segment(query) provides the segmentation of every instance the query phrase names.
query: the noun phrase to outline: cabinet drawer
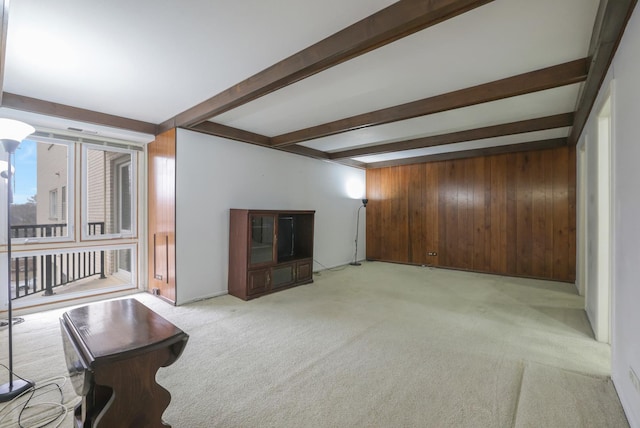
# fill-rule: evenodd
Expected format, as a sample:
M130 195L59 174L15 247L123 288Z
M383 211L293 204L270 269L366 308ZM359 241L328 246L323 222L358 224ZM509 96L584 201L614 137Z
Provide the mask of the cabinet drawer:
M270 280L269 269L263 269L257 270L248 271L247 280L247 294L250 295L254 294L261 293L268 291L270 287Z
M306 260L297 262L297 280L298 282L310 280L312 277L312 260Z

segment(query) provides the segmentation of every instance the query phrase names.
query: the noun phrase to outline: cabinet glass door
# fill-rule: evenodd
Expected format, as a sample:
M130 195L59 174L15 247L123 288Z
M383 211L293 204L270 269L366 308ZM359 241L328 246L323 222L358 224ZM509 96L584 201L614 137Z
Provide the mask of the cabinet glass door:
M275 228L275 216L271 215L250 215L250 264L253 265L272 262L275 261L274 246Z
M272 269L272 281L271 285L272 289L285 286L292 284L296 281L295 274L295 263L283 265L278 265Z

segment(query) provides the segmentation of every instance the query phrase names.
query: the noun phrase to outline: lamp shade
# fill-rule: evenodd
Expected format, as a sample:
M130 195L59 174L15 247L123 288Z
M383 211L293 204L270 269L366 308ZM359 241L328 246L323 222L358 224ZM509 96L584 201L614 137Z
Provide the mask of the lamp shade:
M0 140L8 140L20 142L26 138L29 135L35 132L35 128L23 122L11 119L4 118L0 118Z

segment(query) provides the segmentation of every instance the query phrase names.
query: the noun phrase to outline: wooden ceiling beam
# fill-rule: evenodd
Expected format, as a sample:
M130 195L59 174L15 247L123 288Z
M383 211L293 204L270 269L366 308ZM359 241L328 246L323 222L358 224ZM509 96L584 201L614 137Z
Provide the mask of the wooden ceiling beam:
M536 150L542 150L566 146L568 142L568 138L557 138L501 146L475 149L437 154L417 157L370 163L366 164L366 168L370 169L405 165L432 162L460 159L484 156L488 156Z
M588 64L587 58L583 58L562 64L463 89L416 101L374 111L280 135L272 138L272 145L277 146L284 146L301 142L354 130L403 120L502 99L576 83L583 81L587 78Z
M270 138L266 136L239 129L208 121L206 121L186 129L188 129L195 131L229 139L267 147L270 145Z
M224 91L160 124L159 132L175 127L190 127L225 112L348 60L426 28L488 3L494 0L401 0L386 8L273 65Z
M575 123L569 138L569 143L576 145L582 133L608 70L624 32L628 21L637 3L637 0L601 0L593 31L589 52L590 63L589 71L576 111Z
M420 138L341 151L328 154L331 159L338 159L409 150L490 138L565 127L573 126L574 113L567 113L491 126Z
M321 160L329 160L329 155L325 152L306 147L298 145L294 145L296 146L291 146L280 148L281 151L285 151L291 153L297 154Z
M270 138L266 136L212 122L206 121L186 129L206 134L260 146L265 147L272 148L270 144ZM322 160L329 160L329 155L325 152L297 145L280 148L279 150Z
M154 124L136 120L88 110L56 103L9 93L4 93L2 99L2 107L4 107L72 120L137 132L154 135L156 135L157 126Z

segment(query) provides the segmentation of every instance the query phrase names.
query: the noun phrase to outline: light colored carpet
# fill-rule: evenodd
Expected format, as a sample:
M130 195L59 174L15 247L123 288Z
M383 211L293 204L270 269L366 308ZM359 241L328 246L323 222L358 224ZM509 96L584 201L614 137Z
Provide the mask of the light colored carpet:
M175 308L145 293L135 297L191 335L183 356L173 365L159 371L157 381L172 393L172 401L163 418L176 427L628 427L610 378L610 348L594 340L583 308L584 302L568 284L373 262L314 275L314 283L245 302L228 295ZM58 323L61 310L25 316L25 322L14 327L15 369L21 375L37 381L66 373ZM67 405L77 400L70 385L64 387ZM5 350L6 333L0 343ZM72 426L69 417L62 426Z

